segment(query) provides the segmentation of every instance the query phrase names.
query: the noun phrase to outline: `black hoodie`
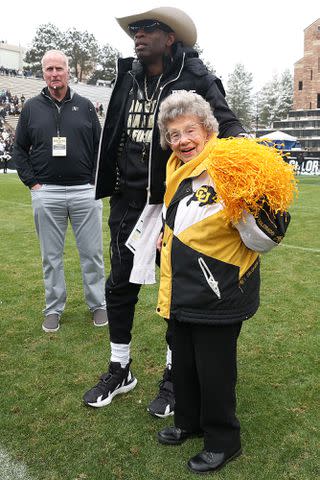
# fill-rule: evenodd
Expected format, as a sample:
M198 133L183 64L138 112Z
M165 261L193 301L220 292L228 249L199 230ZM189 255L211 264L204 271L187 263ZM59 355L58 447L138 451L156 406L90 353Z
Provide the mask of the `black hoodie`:
M177 43L172 61L168 63L161 82L160 93L155 111L153 131L149 154L148 171L148 184L147 189L150 194L150 204L162 203L165 189L165 177L166 163L170 155L170 150L162 151L159 140L159 131L156 123L160 102L174 91L181 90L191 90L205 98L210 104L219 123L219 137L236 136L245 132L240 123L228 106L224 97L225 93L221 81L214 75L209 72L194 49L186 48ZM118 74L110 100L105 121L99 153L96 183L96 199L109 196L114 193L117 180L117 159L119 146L125 123L126 108L128 96L139 83L143 74L143 66L133 57L118 60Z

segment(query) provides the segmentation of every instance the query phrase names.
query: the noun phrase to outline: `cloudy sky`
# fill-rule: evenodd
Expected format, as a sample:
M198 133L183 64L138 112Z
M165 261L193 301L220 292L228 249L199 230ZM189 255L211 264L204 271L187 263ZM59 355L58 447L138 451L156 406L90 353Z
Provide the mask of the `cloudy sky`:
M132 42L114 20L114 16L124 16L156 7L168 5L182 9L192 17L198 29L198 42L203 51L203 57L212 64L225 83L229 74L237 63L241 63L253 74L255 88L259 88L276 74L288 69L293 73L293 64L303 56L303 30L320 17L320 0L304 0L298 4L292 0L231 0L217 2L208 0L172 0L168 1L140 0L116 0L112 2L98 0L93 2L82 0L53 0L42 4L35 0L19 0L14 2L14 10L7 9L6 17L2 18L0 29L0 39L13 44L30 45L39 25L50 22L54 24L62 30L72 27L93 33L100 44L109 43L118 49L124 55L133 55Z

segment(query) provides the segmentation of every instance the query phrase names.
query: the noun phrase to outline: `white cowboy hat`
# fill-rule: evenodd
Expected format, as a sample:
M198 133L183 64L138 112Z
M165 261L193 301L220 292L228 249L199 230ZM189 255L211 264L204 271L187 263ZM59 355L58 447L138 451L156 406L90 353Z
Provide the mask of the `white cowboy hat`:
M170 7L159 7L151 10L124 17L116 17L116 19L122 29L130 36L128 26L132 23L143 20L156 20L169 26L176 34L176 41L181 41L186 46L192 47L196 43L197 37L197 32L196 27L192 19L184 12L178 8Z

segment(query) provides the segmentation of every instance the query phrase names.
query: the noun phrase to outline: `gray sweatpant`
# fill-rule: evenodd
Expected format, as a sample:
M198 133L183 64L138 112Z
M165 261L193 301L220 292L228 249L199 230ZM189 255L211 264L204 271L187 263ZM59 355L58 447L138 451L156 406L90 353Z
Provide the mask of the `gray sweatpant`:
M64 275L63 260L65 238L69 219L73 229L80 257L84 290L87 305L91 311L101 308L105 309L105 282L102 237L102 202L94 200L94 188L91 184L72 186L46 185L37 190L31 190L32 202L35 224L40 243L42 259L46 306L44 310L45 315L56 313L60 315L64 310L66 299L66 288Z

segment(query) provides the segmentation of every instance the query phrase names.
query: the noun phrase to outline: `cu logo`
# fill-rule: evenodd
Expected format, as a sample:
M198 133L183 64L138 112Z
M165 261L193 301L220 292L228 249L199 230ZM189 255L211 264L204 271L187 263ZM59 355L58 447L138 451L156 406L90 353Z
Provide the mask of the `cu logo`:
M204 185L199 188L188 201L187 203L188 207L192 201L195 201L199 203L199 206L209 205L214 203L217 201L216 194L216 193L212 186L206 186Z

